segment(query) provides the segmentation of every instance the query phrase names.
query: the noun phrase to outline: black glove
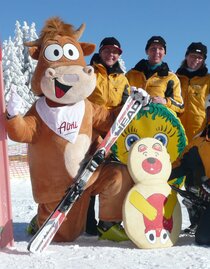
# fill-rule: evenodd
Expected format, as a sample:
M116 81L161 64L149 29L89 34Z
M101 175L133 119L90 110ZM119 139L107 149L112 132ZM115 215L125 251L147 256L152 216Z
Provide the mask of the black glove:
M122 98L122 104L126 104L125 103L127 100L129 96L128 86L126 86L123 93Z
M199 197L203 199L205 201L210 202L210 178L209 178L203 182L200 188L199 195Z
M174 81L173 80L169 80L167 84L167 87L165 93L165 97L167 98L168 97L172 97L173 99L173 91Z

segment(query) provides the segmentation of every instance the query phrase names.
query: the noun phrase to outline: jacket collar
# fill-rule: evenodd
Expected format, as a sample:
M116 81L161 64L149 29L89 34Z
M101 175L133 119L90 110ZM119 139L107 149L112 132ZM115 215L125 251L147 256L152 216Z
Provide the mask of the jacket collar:
M204 67L197 70L193 72L190 72L189 69L188 71L186 67L180 67L177 71L176 73L179 75L184 75L188 77L189 78L191 78L197 76L202 77L206 75L207 75L208 71L207 67Z
M90 63L91 65L95 65L100 64L104 66L108 74L119 74L123 73L123 70L122 70L118 61L111 67L105 65L101 59L101 56L100 58L99 53L95 53L91 59Z
M139 61L133 69L144 73L147 79L153 75L155 73L157 73L159 77L166 76L167 76L169 71L169 68L167 64L168 63L162 62L163 63L159 66L158 66L153 70L150 68L148 60L143 59Z

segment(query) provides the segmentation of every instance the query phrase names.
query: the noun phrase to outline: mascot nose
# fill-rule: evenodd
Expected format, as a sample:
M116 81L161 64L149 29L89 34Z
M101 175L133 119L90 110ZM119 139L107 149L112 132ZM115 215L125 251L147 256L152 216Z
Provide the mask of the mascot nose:
M154 164L156 160L155 158L151 157L146 160L151 164Z
M47 68L45 72L45 76L49 78L52 77L54 77L56 72L55 71L53 68Z
M83 71L87 74L91 76L94 72L94 68L91 66L85 66L83 69Z

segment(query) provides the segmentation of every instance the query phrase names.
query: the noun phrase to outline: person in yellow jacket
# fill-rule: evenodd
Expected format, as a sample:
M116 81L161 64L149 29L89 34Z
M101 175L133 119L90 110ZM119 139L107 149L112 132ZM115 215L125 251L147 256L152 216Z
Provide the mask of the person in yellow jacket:
M95 89L92 94L88 97L89 101L100 105L105 107L110 110L115 108L123 104L126 100L130 92L128 80L125 76L124 72L121 67L119 60L122 51L120 43L116 38L112 37L105 37L101 42L99 48L99 52L94 54L90 62L94 69L96 76L96 85ZM97 222L95 216L95 196L92 196L91 198L87 216L86 233L90 235L98 235ZM101 141L101 137L105 136L105 134L95 132L95 137L96 144ZM118 224L116 227L121 228ZM98 223L102 225L101 221Z
M186 176L185 185L186 190L195 194L203 200L203 205L206 204L207 206L205 207L185 199L183 202L187 207L189 215L190 222L190 226L184 230L184 232L195 236L195 241L199 244L206 245L210 245L210 179L210 164L209 160L210 148L210 93L206 98L204 106L204 109L206 116L205 126L203 130L200 135L196 136L186 147L182 155L173 163L173 167L171 175L169 180L182 176Z
M122 104L122 100L124 95L128 95L129 91L129 84L127 79L123 71L119 62L119 58L122 53L121 45L117 39L113 37L106 37L101 41L99 49L99 53L95 53L92 58L90 63L94 68L97 79L97 83L94 92L90 95L88 99L92 102L104 106L108 109L116 108Z
M163 60L166 54L166 43L164 39L160 36L152 36L147 42L145 49L148 59L143 59L138 62L135 67L129 70L126 74L130 85L138 88L142 88L147 91L152 98L152 102L156 103L160 103L168 107L174 111L181 114L184 110L184 105L181 93L181 88L180 83L178 77L174 73L170 71L168 65Z
M205 61L207 57L207 47L200 42L192 42L188 47L185 56L185 58L178 69L176 73L180 80L185 107L185 111L181 116L180 114L180 119L185 129L187 137L189 142L197 135L202 131L204 127L206 122L205 103L206 96L210 93L210 75L208 72Z

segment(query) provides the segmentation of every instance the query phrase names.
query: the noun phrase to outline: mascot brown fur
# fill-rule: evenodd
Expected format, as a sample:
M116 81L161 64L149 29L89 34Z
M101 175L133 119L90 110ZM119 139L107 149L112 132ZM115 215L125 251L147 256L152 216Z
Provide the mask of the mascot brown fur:
M47 20L38 40L24 44L29 48L29 52L32 58L37 60L37 65L32 80L32 90L39 98L23 117L19 114L11 116L8 111L6 122L9 137L14 141L28 143L28 153L33 196L38 205L37 220L38 225L41 226L62 197L67 189L73 182L84 164L92 144L92 129L94 128L107 133L120 109L111 112L91 103L86 99L95 88L96 80L93 68L85 63L84 56L89 55L94 51L96 45L78 41L84 29L84 24L76 31L72 25L64 23L60 18L55 17ZM117 175L110 180L109 174L113 164L101 165L92 177L83 195L75 204L54 238L55 241L71 241L77 238L84 230L90 196L100 194L100 209L99 218L105 221L118 221L122 219L122 204L128 188L122 184L122 178Z

